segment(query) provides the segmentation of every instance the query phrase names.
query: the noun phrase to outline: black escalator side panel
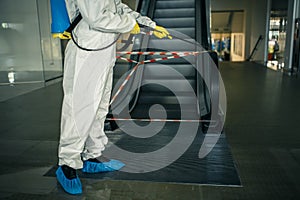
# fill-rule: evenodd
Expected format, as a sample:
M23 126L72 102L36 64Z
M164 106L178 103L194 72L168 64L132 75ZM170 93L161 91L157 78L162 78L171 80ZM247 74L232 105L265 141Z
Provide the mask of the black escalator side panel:
M197 0L195 1L196 13L196 22L197 31L196 36L196 40L201 44L203 48L208 50L210 49L209 40L209 35L207 13L207 0Z

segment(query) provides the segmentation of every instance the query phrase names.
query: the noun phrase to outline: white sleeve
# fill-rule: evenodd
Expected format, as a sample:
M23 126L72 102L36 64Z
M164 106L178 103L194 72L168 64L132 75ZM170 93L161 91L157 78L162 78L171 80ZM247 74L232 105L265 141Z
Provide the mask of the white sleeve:
M156 24L156 23L149 18L150 17L144 16L143 16L139 13L135 11L134 11L125 4L124 4L119 0L117 0L116 5L117 3L117 8L119 13L123 14L127 13L133 16L139 24L140 24L154 28L155 28Z
M126 12L122 13L116 12L115 7L116 9L116 4L114 0L78 0L78 9L82 16L84 21L86 21L92 29L94 29L105 32L116 32L123 33L128 32L132 30L135 24L135 18L131 14Z

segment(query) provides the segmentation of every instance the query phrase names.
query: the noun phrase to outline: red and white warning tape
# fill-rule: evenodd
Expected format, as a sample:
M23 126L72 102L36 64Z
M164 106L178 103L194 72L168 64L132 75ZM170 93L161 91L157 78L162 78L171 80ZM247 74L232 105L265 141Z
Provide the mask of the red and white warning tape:
M118 59L121 59L131 63L136 63L136 64L126 78L110 101L110 105L113 103L120 93L124 88L124 87L137 69L139 65L147 63L151 63L163 60L167 60L192 55L196 56L198 54L207 52L208 51L204 51L200 52L117 52L118 55L155 55L168 56L166 57L158 58L142 61L139 62L131 59L125 58L121 56L117 56ZM131 121L152 122L192 122L196 123L203 122L213 122L210 120L204 120L198 119L194 120L176 119L142 119L122 118L107 118L108 121Z
M148 119L140 119L134 118L136 119L128 118L108 118L105 120L112 121L132 121L149 122L188 122L192 123L191 122L195 123L200 122L214 122L211 120L203 120L199 119L193 120L177 119L150 119L152 118Z
M136 61L131 59L126 58L119 56L117 56L117 59L121 59L126 61L128 62L142 64L149 63L153 63L158 61L167 60L175 58L179 58L183 56L178 55L174 55L174 56L165 57L152 59L139 62Z
M117 54L122 55L120 54L133 55L172 55L167 57L156 58L139 62L131 59L125 58L121 56L118 56L115 58L120 59L121 59L131 63L136 63L136 64L124 81L116 93L112 98L110 102L110 106L112 104L123 89L124 87L132 76L134 72L135 72L139 65L147 63L153 63L159 61L166 60L183 57L186 56L193 55L195 56L201 53L204 53L208 51L202 51L200 52L117 52Z
M181 55L185 56L192 55L196 55L201 53L205 53L209 51L203 51L199 52L199 51L194 52L190 51L184 52L142 52L136 51L130 52L125 51L121 52L117 52L118 55Z
M173 55L173 56L158 58L142 61L139 62L131 59L126 58L119 56L115 57L118 59L121 59L131 63L136 63L136 64L129 74L125 79L123 83L122 83L120 87L112 98L110 102L110 106L112 104L123 89L124 87L132 76L134 72L135 72L139 65L147 63L152 63L163 60L167 60L171 59L178 58L185 56L192 55L196 55L197 52L155 52L118 52L118 54L128 54L126 55L134 54L138 55L137 54L141 55L142 53L145 55L155 55L153 54L160 55Z
M136 70L138 68L139 64L138 62L131 71L130 73L126 78L119 88L115 95L113 96L110 102L110 105L113 103L119 94L123 89L125 85L126 85L128 81Z

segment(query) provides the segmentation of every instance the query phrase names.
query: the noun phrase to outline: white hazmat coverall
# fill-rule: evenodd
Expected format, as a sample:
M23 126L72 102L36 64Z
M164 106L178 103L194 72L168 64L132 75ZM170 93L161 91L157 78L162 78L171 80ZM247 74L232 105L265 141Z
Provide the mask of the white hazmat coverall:
M71 40L66 47L65 56L65 66L63 82L64 97L63 101L61 117L61 131L58 156L59 156L59 165L67 165L75 169L80 169L83 165L82 160L99 157L107 144L108 140L104 132L104 123L108 110L112 84L112 74L116 56L116 49L115 44L103 50L97 51L86 51L79 49ZM83 18L73 31L74 37L80 46L91 49L106 47L115 40L117 33L121 33L130 32L137 22L141 24L155 28L156 24L147 17L142 16L138 13L133 11L119 0L65 0L70 20L73 21L80 12Z

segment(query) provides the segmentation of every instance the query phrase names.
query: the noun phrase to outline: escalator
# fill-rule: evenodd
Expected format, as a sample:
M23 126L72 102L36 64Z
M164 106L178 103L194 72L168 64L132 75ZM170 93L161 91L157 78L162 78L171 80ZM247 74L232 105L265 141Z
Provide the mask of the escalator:
M209 66L213 64L217 64L217 56L211 52L206 52L206 54L192 55L174 59L166 60L140 65L134 75L128 82L126 86L111 107L109 116L113 116L116 118L129 118L140 119L159 118L192 120L199 119L211 119L212 113L212 106L211 96L218 98L219 93L218 88L218 80L210 80L211 74ZM165 27L175 37L172 39L158 39L153 36L143 35L139 35L135 37L132 51L155 52L199 52L209 50L210 44L208 0L196 1L198 0L144 0L139 2L138 8L138 12L151 18L159 25ZM134 67L135 63L128 63L118 60L114 69L114 86L113 95L119 87L120 87L128 72ZM134 55L129 58L136 61L146 60L150 60L160 57L155 55L147 56L140 55L138 56ZM202 123L204 131L211 123ZM203 58L209 54L212 59L207 59ZM199 45L195 46L195 40Z
M127 51L134 52L160 52L164 55L142 54L122 56L128 59L140 62L164 57L166 53L175 52L199 52L193 55L187 54L172 59L154 60L157 62L142 63L136 68L136 63L129 63L119 59L114 69L114 88L112 94L112 102L108 119L112 128L115 124L119 128L112 131L106 131L109 142L102 155L122 161L126 166L119 172L110 174L102 173L97 177L101 179L124 180L129 180L197 184L240 184L225 137L222 132L226 101L218 100L224 97L224 88L217 67L217 54L210 51L210 35L208 25L209 0L144 0L139 2L138 12L151 18L159 25L167 28L174 39L158 39L154 36L140 34L135 36L132 45ZM137 70L128 78L134 68ZM123 88L122 92L118 93L119 88ZM124 81L128 81L124 87ZM120 94L115 98L116 94Z

